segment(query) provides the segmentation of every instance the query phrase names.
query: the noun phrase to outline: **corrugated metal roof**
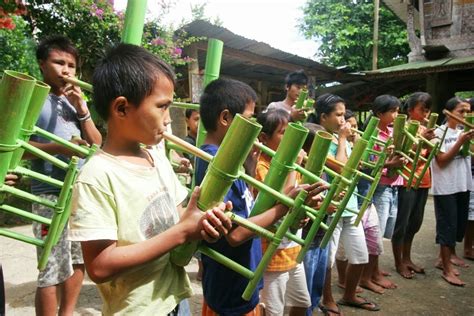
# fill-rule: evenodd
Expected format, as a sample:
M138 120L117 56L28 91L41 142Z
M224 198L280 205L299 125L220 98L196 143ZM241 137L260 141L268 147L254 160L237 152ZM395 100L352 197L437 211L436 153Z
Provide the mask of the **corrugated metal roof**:
M304 69L307 74L316 77L316 82L320 83L346 79L351 76L341 72L335 68L324 65L310 59L302 57L276 49L265 43L252 40L236 34L223 27L217 26L202 20L196 20L182 27L189 35L198 37L215 38L224 41L224 49L221 69L221 73L236 76L253 78L265 81L282 83L285 75L291 71L299 69ZM253 61L239 59L235 54L226 56L226 49L238 51L255 57ZM200 65L205 63L205 54L199 54L199 63ZM255 58L267 61L267 63L260 64ZM290 70L293 66L294 70Z

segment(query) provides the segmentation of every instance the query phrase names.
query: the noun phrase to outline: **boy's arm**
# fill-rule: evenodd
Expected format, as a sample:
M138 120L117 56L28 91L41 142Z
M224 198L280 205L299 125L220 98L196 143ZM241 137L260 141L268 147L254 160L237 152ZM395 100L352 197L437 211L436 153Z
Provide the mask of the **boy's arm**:
M85 266L90 277L95 283L102 283L107 281L116 275L138 265L146 263L152 260L156 259L169 252L176 247L188 241L204 239L208 241L212 241L227 233L231 226L230 220L224 215L224 210L230 208L232 204L226 204L222 203L218 206L206 212L201 212L197 207L197 200L200 192L199 188L194 190L187 208L183 215L178 223L167 230L147 240L134 244L118 247L116 240L94 240L81 242L83 253Z

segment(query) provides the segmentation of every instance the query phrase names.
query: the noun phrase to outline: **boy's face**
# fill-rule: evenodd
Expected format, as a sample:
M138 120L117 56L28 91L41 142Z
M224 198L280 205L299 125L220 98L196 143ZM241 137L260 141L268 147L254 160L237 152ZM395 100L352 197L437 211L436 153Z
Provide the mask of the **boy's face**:
M306 88L306 85L298 84L292 84L291 86L287 87L287 94L288 98L296 102L301 91L301 90Z
M199 112L198 111L194 111L190 114L192 115L188 118L186 118L186 123L189 129L189 133L192 135L196 135L197 133L200 116Z
M65 87L66 83L62 78L71 76L75 76L76 72L76 60L73 54L63 51L55 49L50 51L47 60L39 60L39 66L42 72L45 83L49 84L53 90L59 90ZM62 91L55 91L60 92Z
M127 121L127 126L123 128L128 130L128 134L136 142L142 143L146 145L153 145L157 144L163 139L163 135L171 121L169 113L169 107L173 100L173 95L174 87L171 81L163 75L160 75L155 82L155 84L151 94L144 99L138 107L131 106L129 112L129 117Z

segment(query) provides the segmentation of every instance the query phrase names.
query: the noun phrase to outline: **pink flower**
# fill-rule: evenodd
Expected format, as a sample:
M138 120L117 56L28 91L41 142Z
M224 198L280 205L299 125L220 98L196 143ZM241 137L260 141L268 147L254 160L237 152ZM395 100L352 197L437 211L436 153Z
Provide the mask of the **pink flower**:
M158 37L154 39L151 42L152 45L157 46L164 45L166 43L165 40L161 39L163 38Z
M181 56L182 52L182 49L178 47L175 47L173 51L173 54L179 56Z

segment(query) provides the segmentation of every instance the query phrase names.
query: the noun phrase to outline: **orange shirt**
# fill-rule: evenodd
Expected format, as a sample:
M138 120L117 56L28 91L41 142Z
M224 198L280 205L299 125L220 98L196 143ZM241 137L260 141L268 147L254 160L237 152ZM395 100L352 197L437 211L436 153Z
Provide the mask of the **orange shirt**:
M431 186L431 178L430 169L429 166L423 177L420 183L419 189L420 188L430 188ZM418 160L415 172L415 176L418 177L420 176L422 171L426 164L423 160ZM425 148L421 150L421 156L426 158L428 157L430 153L428 149ZM420 126L418 133L419 134L423 133L426 129L426 127L424 126ZM411 174L405 170L403 172L408 178ZM413 182L412 180L412 185L415 185L418 179L414 177ZM412 169L412 164L408 162L407 167L411 169ZM408 183L406 179L402 185L406 187Z
M294 243L292 243L285 248L279 248L275 253L267 268L267 271L274 272L283 271L287 271L294 268L297 264L296 259L298 254L302 247L299 245L294 246ZM260 181L263 181L268 172L270 165L271 158L268 158L268 156L262 154L257 162L255 178ZM267 248L269 243L267 239L262 238L262 251L264 252ZM255 196L259 192L255 190Z

